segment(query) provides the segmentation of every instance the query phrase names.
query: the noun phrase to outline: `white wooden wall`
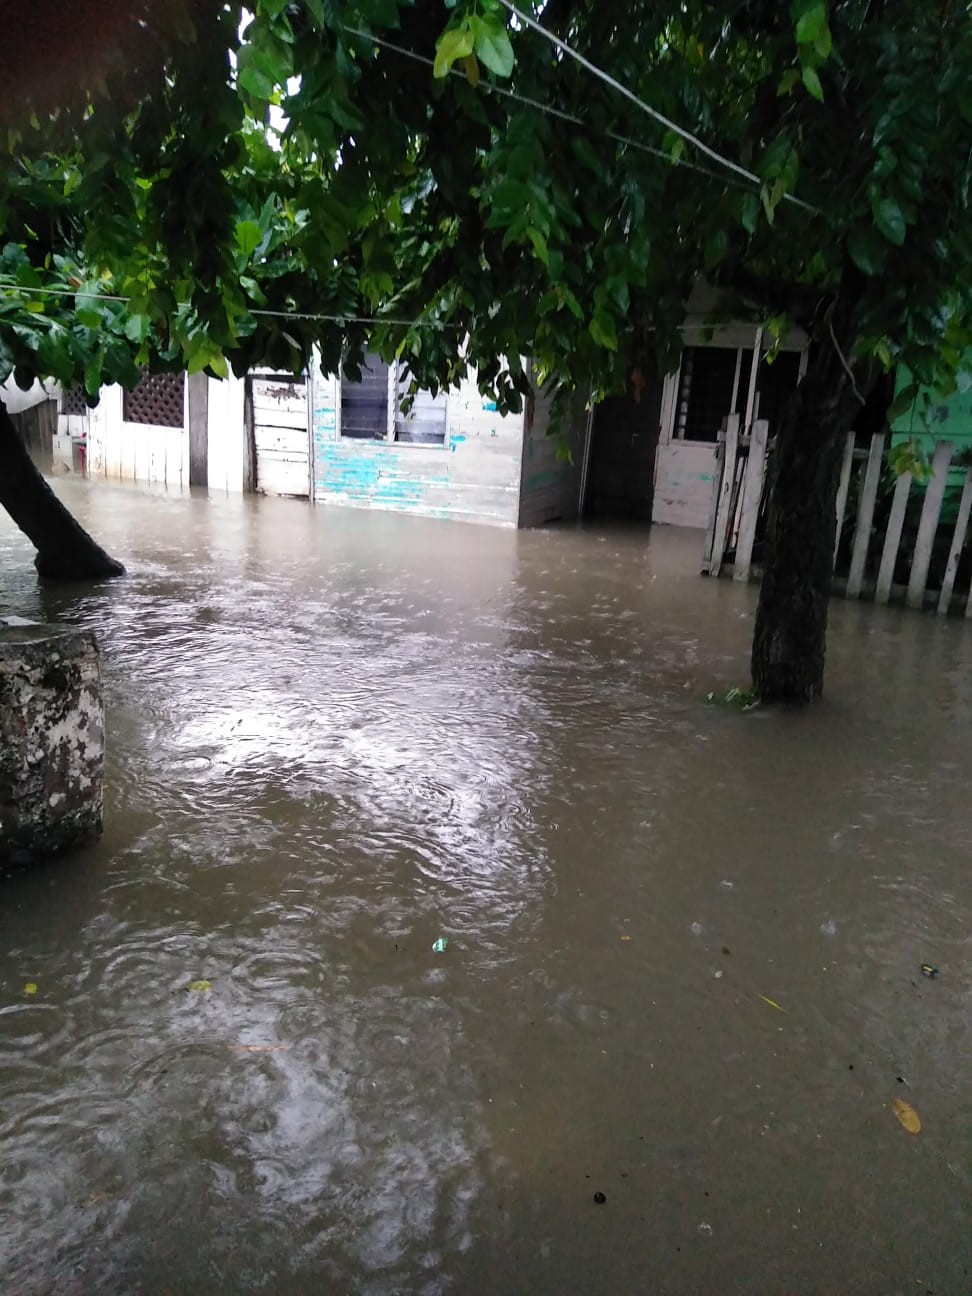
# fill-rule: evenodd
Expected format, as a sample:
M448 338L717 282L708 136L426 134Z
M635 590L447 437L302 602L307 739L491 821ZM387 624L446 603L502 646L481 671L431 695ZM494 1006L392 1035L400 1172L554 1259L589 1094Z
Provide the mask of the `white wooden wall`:
M659 440L656 456L652 522L699 528L706 528L710 521L711 502L720 473L716 443L680 439L676 434L680 370L665 379L660 416ZM737 349L758 347L759 331L750 324L734 323L713 330L710 337L704 327L704 319L716 301L711 291L701 287L691 298L684 331L685 346L707 345ZM806 344L806 337L795 329L785 340L784 347L789 350L801 350ZM740 431L744 436L750 433L751 412Z
M208 486L210 491L216 490L231 493L241 493L249 487L246 478L246 432L244 415L245 379L232 376L225 380L210 379L208 389Z
M256 469L255 489L262 494L308 498L310 493L309 421L307 383L302 379L272 377L255 374L250 378L253 416Z
M173 490L189 488L189 428L172 428L124 421L123 416L123 390L113 384L102 389L100 403L83 416L60 415L55 457L70 465L70 438L85 435L87 446L88 475L163 485ZM239 493L245 489L246 440L244 422L244 380L231 377L226 380L209 379L208 398L208 489Z
M137 481L180 489L188 486L189 449L187 427L175 428L125 422L123 418L123 389L119 386L112 385L102 389L100 402L87 416L87 450L89 475Z

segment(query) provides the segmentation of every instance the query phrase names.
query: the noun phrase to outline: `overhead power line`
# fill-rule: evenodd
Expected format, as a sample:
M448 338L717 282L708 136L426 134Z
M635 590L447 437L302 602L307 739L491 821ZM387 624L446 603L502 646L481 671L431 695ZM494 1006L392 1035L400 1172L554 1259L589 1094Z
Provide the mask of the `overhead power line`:
M262 309L252 309L248 313L255 316L276 318L286 320L306 320L344 324L356 323L393 325L409 328L427 328L466 332L466 326L446 322L418 318L410 320L379 316L358 316L318 313L274 311ZM132 300L129 296L50 287L30 287L18 285L1 285L0 291L7 294L15 292L30 296L49 296L83 298L83 299L127 304ZM686 320L679 331L694 330L709 332L715 326ZM189 307L190 303L178 303L177 307Z
M504 7L526 26L534 30L644 112L712 160L736 174L758 188L762 187L763 182L759 176L749 171L713 149L696 136L652 107L624 85L528 15L524 13L510 0L500 0ZM814 213L818 209L788 193L783 195L783 199Z
M683 159L673 159L670 153L613 131L605 131L605 135L616 142L661 159L670 165L690 170L724 184L730 184L749 189L750 184ZM518 93L493 82L480 81L479 88L523 104L557 119L589 129L594 129L584 118L554 106ZM428 67L434 67L434 60L413 50L363 30L345 26L344 32L366 39L375 45L400 54ZM451 74L464 81L466 76L454 68Z
M399 318L378 316L365 316L289 311L278 311L256 308L252 308L247 311L249 315L287 320L307 320L319 322L385 324L410 328L421 327L460 331L465 327L443 321L416 319L408 320ZM1 285L4 293L17 292L30 296L43 295L80 298L106 302L128 303L133 299L129 296L50 287L33 287L17 285ZM191 308L191 303L176 303L177 309Z

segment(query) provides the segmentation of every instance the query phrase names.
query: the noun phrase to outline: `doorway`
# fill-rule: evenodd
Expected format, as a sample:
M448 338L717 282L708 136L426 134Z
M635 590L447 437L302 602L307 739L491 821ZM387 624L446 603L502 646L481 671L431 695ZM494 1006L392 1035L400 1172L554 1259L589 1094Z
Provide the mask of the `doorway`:
M592 426L583 509L583 517L651 522L655 459L658 440L662 385L660 380L643 389L637 401L630 397L609 397L596 406Z

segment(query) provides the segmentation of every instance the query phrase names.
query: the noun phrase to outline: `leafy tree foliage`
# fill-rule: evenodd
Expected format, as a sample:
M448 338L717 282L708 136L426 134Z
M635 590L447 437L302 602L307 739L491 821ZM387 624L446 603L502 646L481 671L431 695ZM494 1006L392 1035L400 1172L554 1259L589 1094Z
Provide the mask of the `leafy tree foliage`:
M133 382L140 366L242 371L257 359L297 370L316 343L328 368L358 364L365 344L406 357L418 384L453 383L471 362L503 408L516 408L530 389L519 358L527 352L563 391L639 392L648 379L673 365L690 287L703 277L722 290L722 314L759 320L773 337L799 323L812 339L811 363L778 437L768 559L754 648L754 681L764 699L807 700L821 691L839 445L880 376L904 362L919 384L948 389L970 343L969 129L972 124L972 26L968 4L953 0L737 0L607 5L590 0L555 0L516 18L506 0L253 0L252 4L128 0L108 34L93 24L84 59L40 46L56 76L22 75L1 110L0 374L83 382L92 399L103 381ZM614 79L610 85L566 52L565 44ZM559 48L526 23L538 18Z

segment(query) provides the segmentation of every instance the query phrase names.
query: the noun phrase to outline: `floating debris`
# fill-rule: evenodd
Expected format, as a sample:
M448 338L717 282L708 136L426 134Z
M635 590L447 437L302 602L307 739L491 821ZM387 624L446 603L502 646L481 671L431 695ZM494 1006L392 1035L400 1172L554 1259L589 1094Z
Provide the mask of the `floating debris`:
M433 942L432 949L434 953L442 953L446 951L448 944L448 938L444 937L439 937Z
M229 1049L234 1052L257 1053L270 1053L280 1051L287 1051L291 1048L291 1044L229 1044Z
M936 978L939 974L939 969L930 963L922 963L920 966L920 970L923 975L929 978Z
M922 1122L916 1110L904 1100L899 1098L895 1098L890 1102L893 1113L905 1130L912 1134L916 1135L922 1131Z
M787 1010L774 1000L761 994L758 997L768 1005L782 1013L787 1014Z

